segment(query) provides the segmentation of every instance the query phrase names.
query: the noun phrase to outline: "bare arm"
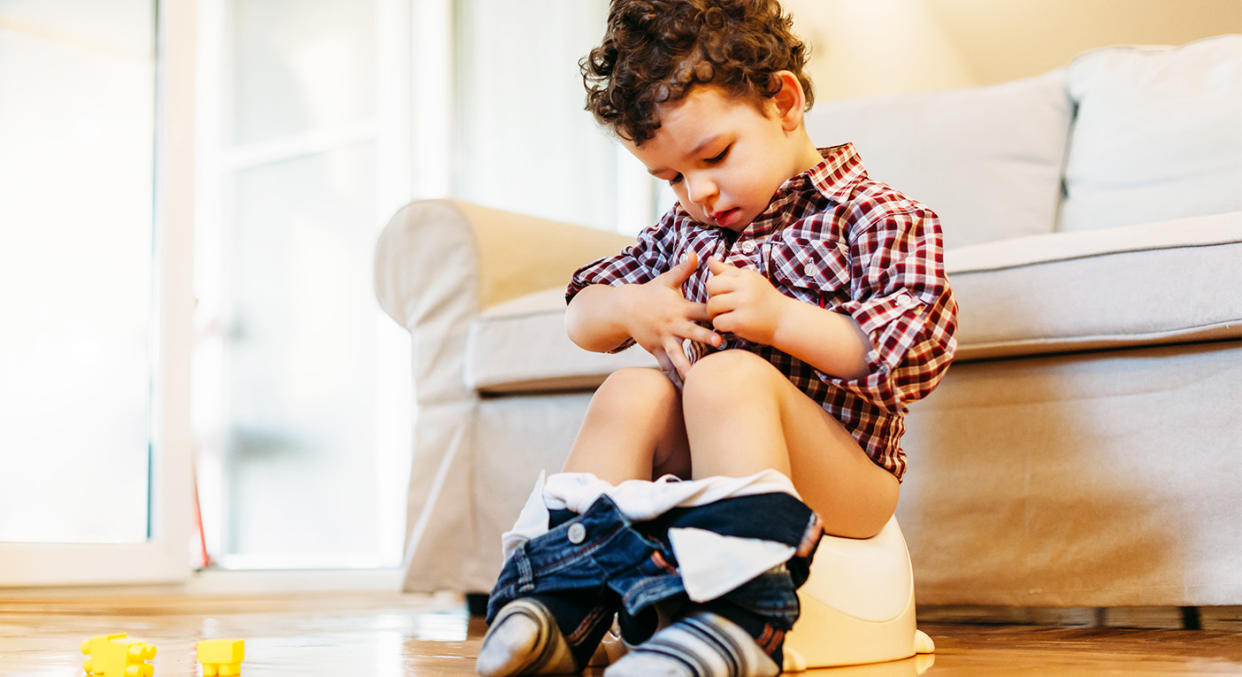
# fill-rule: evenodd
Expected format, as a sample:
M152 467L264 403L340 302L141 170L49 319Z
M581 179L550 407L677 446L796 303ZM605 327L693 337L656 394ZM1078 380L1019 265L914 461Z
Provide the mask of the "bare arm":
M772 346L805 362L825 373L839 378L852 379L860 378L868 374L866 355L873 348L870 340L852 317L781 295L786 302L772 337Z
M774 288L766 278L753 270L740 269L713 259L707 261L713 275L706 286L710 299L706 307L717 331L734 333L748 340L771 346L789 354L832 376L849 379L865 376L868 372L866 355L872 348L870 340L852 318L784 295Z
M574 343L586 350L597 352L607 352L615 349L631 336L623 320L630 305L634 285L611 286L602 284L594 284L581 290L568 305L565 318L567 334Z

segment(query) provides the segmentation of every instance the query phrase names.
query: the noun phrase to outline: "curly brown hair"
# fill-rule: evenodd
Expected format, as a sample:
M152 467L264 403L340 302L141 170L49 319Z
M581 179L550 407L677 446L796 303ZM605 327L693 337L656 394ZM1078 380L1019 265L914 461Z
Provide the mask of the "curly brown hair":
M652 138L661 125L656 107L683 99L695 85L718 85L733 95L751 98L756 103L779 92L781 85L776 73L785 69L795 74L803 88L808 111L813 101L812 83L803 71L809 53L806 45L791 32L792 20L775 0L612 0L604 41L578 62L587 92L586 107L601 124L609 125L617 135L638 145Z

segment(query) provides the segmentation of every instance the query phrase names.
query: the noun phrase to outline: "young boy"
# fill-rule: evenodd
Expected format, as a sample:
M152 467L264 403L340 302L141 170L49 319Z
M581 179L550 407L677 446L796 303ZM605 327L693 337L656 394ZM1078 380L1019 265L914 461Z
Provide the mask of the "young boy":
M564 467L568 484L551 477L543 492L547 524L513 549L494 593L479 671L488 675L580 670L618 604L627 641L638 645L607 674L777 674L781 639L796 616L771 613L800 583L814 546L793 536L806 523L804 508L825 532L862 539L876 534L895 511L906 462L900 443L908 403L931 392L953 356L956 305L944 275L938 218L932 211L868 176L851 144L817 150L802 124L813 94L803 70L806 54L776 0L613 0L604 42L582 62L588 107L655 176L670 183L679 202L620 255L592 262L575 273L568 288L567 330L572 341L591 351L616 351L636 343L656 357L664 372L628 368L612 374L596 392ZM720 535L727 547L751 547L731 538L765 539L762 529L740 526L756 519L789 537L771 536L768 545L787 548L780 565L723 595L695 594L692 553L683 530L686 524ZM590 540L602 529L644 539L685 593L660 595L663 629L653 635L640 618L650 607L633 601L633 589L667 585L653 570L632 580L596 563L574 583L556 580L559 564L584 547L607 554L627 551L612 539ZM675 500L652 511L651 492L680 491ZM665 474L691 481L652 483ZM574 499L585 484L597 489ZM793 487L772 489L787 477Z

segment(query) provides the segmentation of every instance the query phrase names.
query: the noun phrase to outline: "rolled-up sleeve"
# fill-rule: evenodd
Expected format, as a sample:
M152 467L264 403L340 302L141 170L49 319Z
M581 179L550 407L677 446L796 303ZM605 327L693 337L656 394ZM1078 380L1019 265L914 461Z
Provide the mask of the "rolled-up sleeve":
M941 234L938 217L928 209L886 213L879 221L860 220L861 228L851 235L850 249L853 264L850 300L833 309L854 318L873 346L866 356L868 373L858 379L843 379L820 373L822 380L860 396L889 413L906 413L908 403L922 398L933 390L949 367L956 349L956 302L945 277Z
M670 210L654 225L640 232L635 243L615 255L598 259L579 268L572 276L565 295L567 305L584 287L596 284L615 286L626 284L640 284L650 281L670 267L675 235L674 231L678 221L677 210Z
M678 224L678 215L676 207L664 215L658 223L640 232L635 243L613 256L598 259L579 268L572 276L565 295L567 306L582 289L595 284L614 286L645 283L653 279L670 267L675 239L674 229ZM636 343L630 338L608 352L615 353L627 349Z

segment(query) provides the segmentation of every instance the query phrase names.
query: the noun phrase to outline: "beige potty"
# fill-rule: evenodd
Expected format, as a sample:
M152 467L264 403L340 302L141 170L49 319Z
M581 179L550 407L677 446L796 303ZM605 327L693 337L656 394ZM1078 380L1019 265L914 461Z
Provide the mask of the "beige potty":
M815 668L895 661L934 652L934 643L928 635L916 629L914 591L911 563L904 538L894 516L873 538L859 540L825 535L819 544L808 579L798 592L801 603L801 616L786 638L784 646L784 670L793 672ZM925 660L909 667L910 674L919 674L931 660Z
M911 677L921 674L933 664L934 644L930 637L916 628L912 569L905 541L894 516L873 538L859 540L825 535L819 544L808 579L798 591L801 607L800 618L786 637L783 650L785 672L800 672L808 669L871 664L856 671L846 667L833 671L833 677L843 677L856 672L867 677ZM600 668L616 661L627 651L615 625L602 642L589 664ZM905 660L920 653L915 661Z

